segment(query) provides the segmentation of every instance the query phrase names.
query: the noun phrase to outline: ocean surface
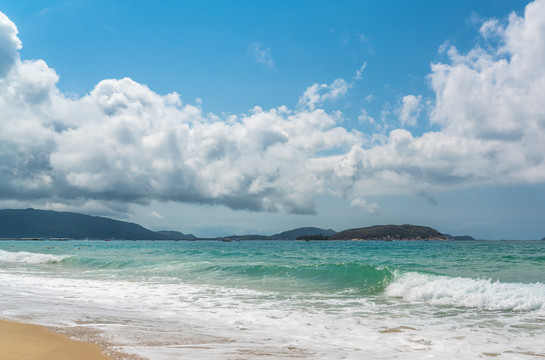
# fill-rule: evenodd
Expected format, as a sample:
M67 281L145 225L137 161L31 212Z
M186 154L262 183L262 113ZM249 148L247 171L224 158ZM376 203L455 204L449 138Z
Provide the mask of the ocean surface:
M246 241L238 242L195 241L0 241L0 318L46 325L81 339L101 343L109 353L121 359L369 359L541 359L545 356L545 241L355 242Z

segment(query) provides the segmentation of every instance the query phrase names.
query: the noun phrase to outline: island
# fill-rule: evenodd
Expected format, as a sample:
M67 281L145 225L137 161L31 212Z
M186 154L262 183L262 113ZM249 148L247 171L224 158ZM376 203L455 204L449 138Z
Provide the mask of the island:
M445 236L434 229L429 227L404 224L406 225L377 225L368 227L345 230L335 234L329 237L330 240L379 240L383 241L404 240L448 240Z

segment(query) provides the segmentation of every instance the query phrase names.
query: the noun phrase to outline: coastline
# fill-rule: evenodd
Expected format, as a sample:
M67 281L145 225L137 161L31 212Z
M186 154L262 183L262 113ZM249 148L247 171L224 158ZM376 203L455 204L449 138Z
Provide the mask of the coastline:
M102 352L99 345L73 340L64 335L51 331L44 327L37 325L0 320L0 351L3 360L71 360L75 359L82 360L113 360Z

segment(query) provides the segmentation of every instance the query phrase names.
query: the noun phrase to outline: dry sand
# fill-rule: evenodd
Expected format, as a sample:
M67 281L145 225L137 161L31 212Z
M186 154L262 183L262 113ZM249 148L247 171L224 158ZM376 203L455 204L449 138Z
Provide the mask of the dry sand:
M0 321L0 358L3 360L112 360L104 355L98 345L81 342L72 340L65 336L57 333L52 332L41 326L24 324L5 321Z

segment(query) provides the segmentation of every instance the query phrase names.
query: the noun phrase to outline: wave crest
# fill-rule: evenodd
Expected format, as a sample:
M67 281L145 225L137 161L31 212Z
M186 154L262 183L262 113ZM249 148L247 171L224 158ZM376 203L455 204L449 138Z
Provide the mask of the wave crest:
M57 255L37 253L25 252L26 251L11 252L0 250L0 262L18 263L37 264L50 264L57 263L65 259L70 257L70 255Z
M444 305L491 310L534 311L545 312L545 284L539 282L530 284L518 283L504 283L487 279L475 279L456 277L436 276L411 272L395 276L394 281L385 288L385 296L402 298L407 301L420 301L440 305Z
M357 263L321 263L323 264L277 265L267 265L263 264L243 265L226 266L216 265L208 267L203 271L208 272L214 272L219 273L223 276L245 277L251 279L269 280L274 279L294 281L300 286L305 286L319 288L324 290L339 291L345 291L351 289L354 291L367 294L379 293L383 291L386 285L392 279L392 274L387 268Z

